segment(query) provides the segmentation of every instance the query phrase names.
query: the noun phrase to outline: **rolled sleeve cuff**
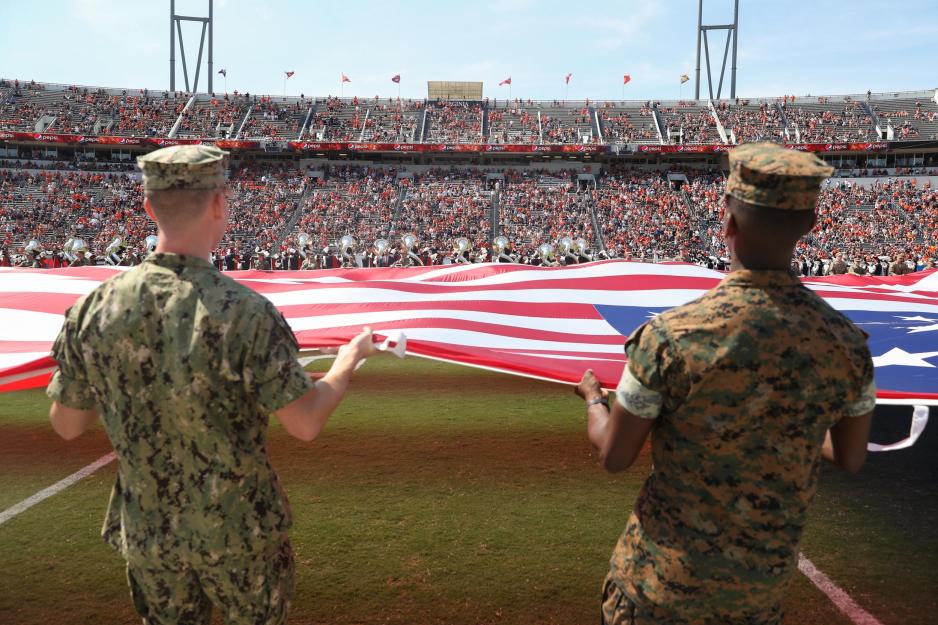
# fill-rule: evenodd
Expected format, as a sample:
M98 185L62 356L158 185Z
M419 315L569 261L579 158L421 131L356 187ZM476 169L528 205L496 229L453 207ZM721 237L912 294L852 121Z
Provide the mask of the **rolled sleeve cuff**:
M46 389L46 394L50 399L70 408L86 410L94 407L95 403L93 395L85 383L79 382L63 374L60 369L55 371Z
M876 402L876 389L875 382L871 381L864 390L858 400L846 408L844 414L848 417L855 417L864 415L870 412L875 408Z
M629 412L643 419L655 419L659 417L663 401L662 394L647 388L634 376L627 365L624 370L622 378L616 390L616 401Z

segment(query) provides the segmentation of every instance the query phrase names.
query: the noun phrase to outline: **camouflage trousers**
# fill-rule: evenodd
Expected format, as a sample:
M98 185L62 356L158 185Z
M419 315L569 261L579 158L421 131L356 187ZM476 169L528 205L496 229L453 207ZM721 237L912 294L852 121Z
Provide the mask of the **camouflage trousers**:
M668 625L674 622L670 615L654 607L648 608L640 607L626 595L615 581L611 572L606 575L603 586L601 613L601 625Z
M285 534L280 540L272 542L266 552L249 556L226 558L223 565L209 566L178 565L167 566L156 563L149 565L127 564L127 574L131 597L135 608L142 617L145 625L208 625L211 621L213 605L219 610L222 621L227 625L279 625L285 622L293 595L295 567L292 548L288 538Z
M753 612L745 614L713 614L686 618L657 606L640 606L624 593L610 572L605 578L603 586L601 613L601 625L780 625L782 618L781 608L777 606L762 612Z

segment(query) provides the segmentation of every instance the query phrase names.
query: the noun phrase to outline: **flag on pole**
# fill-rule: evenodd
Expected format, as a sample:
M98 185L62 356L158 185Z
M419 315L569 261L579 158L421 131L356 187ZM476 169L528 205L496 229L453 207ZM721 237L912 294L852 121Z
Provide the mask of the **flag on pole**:
M343 73L341 75L341 81L342 83L351 82L350 78Z
M615 388L625 363L623 347L626 336L654 315L692 300L719 283L725 274L687 263L647 264L616 260L554 268L509 264L491 264L287 272L239 271L225 274L269 299L284 314L302 350L344 344L369 324L381 339L396 332L406 332L409 354L567 383L577 383L585 369L592 368L605 388ZM802 283L868 333L879 402L938 404L938 271L884 277L849 275L805 278ZM103 281L129 268L93 266L67 269L0 268L0 392L45 385L56 365L48 355L68 307Z
M565 83L568 85L572 76L572 73L568 73L565 78Z
M219 69L217 73L222 75L226 77L227 75L227 70L223 68L221 69Z
M391 79L392 82L399 84L401 80L401 76L398 74L396 75L394 75Z
M295 73L295 71L285 71L286 78L288 79L292 77Z
M680 83L683 84L689 81L690 79L688 75L687 74L683 74L680 78Z
M507 78L500 82L499 86L507 85L511 85L512 83L512 79L511 77L507 77Z
M623 85L624 85L630 82L631 78L632 77L628 74L625 74L623 77Z

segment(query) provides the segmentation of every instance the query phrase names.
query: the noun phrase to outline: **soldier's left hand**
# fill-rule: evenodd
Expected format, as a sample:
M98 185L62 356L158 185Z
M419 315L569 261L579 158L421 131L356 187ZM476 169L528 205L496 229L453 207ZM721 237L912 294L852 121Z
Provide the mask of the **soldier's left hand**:
M581 380L574 390L577 395L587 401L599 397L605 397L606 393L602 390L599 382L592 370L585 371Z

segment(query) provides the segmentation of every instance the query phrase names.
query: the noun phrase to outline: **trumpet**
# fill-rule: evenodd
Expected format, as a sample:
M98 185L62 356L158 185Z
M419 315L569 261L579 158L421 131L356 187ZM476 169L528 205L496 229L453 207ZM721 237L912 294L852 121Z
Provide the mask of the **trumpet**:
M158 237L155 235L150 235L146 237L144 242L147 252L151 252L155 249L158 244Z

